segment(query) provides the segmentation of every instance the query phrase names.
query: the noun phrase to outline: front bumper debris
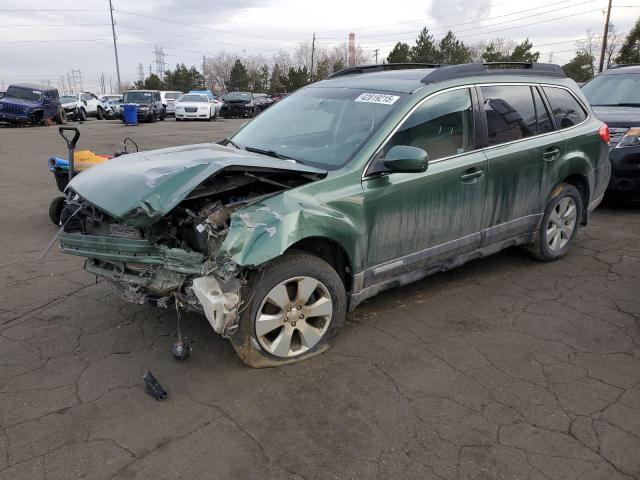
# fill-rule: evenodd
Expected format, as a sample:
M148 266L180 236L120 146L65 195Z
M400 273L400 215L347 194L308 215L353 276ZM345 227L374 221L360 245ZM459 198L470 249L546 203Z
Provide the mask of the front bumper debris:
M204 311L204 314L216 333L222 334L227 337L233 333L230 329L235 329L237 324L238 308L240 300L238 293L223 293L216 278L212 276L206 276L193 279L192 289Z

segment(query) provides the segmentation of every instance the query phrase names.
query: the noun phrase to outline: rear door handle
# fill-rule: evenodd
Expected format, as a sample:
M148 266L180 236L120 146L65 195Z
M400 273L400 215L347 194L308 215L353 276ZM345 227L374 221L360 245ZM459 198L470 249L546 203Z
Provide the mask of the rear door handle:
M560 154L560 149L556 147L552 147L548 149L543 153L543 159L546 161L553 161L559 158Z
M484 175L484 170L475 167L465 170L460 177L460 181L464 183L474 183L478 179Z

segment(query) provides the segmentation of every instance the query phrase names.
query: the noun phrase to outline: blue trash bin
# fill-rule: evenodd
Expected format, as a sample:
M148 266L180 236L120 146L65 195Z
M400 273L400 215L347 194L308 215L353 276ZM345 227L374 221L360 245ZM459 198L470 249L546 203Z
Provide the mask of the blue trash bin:
M137 110L137 104L123 104L123 117L125 125L138 125Z

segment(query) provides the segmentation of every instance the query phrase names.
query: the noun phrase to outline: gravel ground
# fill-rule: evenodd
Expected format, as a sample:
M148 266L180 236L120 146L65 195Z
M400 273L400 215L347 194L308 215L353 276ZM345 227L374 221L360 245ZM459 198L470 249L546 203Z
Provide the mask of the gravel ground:
M0 479L146 479L150 478L317 479L612 479L640 478L640 279L640 209L601 206L564 260L546 264L536 262L521 250L513 249L373 298L351 314L333 349L309 362L277 369L253 370L242 365L228 341L215 335L203 316L186 315L185 330L195 342L191 359L177 364L168 352L175 332L175 313L124 303L82 269L82 259L61 255L55 247L44 261L39 257L57 229L48 221L47 208L57 189L44 161L50 154L67 155L55 126L35 128L0 128L0 226L0 475ZM81 127L80 147L110 154L125 136L132 136L145 149L218 140L241 125L241 121L163 123L126 127L117 122L89 121ZM143 393L141 375L150 369L169 391L167 400L158 403Z

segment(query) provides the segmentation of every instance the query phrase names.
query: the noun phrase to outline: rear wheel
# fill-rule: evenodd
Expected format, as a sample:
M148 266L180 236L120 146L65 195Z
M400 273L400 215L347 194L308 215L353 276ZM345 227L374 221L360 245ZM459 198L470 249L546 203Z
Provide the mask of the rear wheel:
M539 229L530 248L534 257L542 261L552 261L564 256L573 242L579 229L583 211L583 203L581 195L577 188L570 184L563 183L557 187L545 210Z
M261 272L255 272L250 278L246 290L247 303L243 305L237 332L231 339L236 351L246 365L256 368L276 366L297 362L317 355L327 350L332 340L343 325L346 314L346 293L343 283L334 269L319 257L302 252L291 252L272 262Z
M160 118L160 121L164 121L166 116L166 111L164 107L163 108Z

